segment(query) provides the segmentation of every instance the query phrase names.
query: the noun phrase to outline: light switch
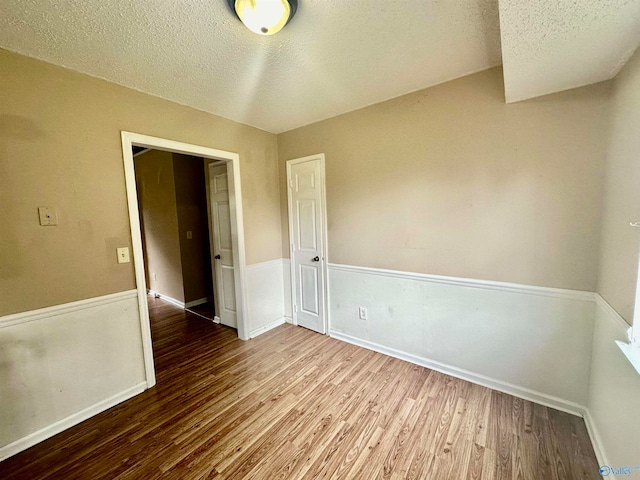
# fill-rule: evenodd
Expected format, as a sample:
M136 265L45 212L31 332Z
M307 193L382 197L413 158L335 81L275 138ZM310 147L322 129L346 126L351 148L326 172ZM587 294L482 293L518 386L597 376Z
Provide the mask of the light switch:
M54 226L58 224L57 211L55 207L50 207L42 206L38 207L39 219L41 226Z
M192 239L193 237L193 232L191 231L187 231L186 234L186 238L188 239Z
M127 247L119 247L121 248L117 248L117 251L118 263L129 263L130 261L129 248Z

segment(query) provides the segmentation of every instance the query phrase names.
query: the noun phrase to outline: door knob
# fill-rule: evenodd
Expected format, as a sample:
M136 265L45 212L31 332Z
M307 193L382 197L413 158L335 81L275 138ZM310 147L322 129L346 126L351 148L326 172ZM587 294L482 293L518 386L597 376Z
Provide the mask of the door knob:
M312 261L317 262L320 260L318 256L315 256L312 260Z
M214 256L214 259L218 259L217 260L221 259L221 255L219 254L218 254Z

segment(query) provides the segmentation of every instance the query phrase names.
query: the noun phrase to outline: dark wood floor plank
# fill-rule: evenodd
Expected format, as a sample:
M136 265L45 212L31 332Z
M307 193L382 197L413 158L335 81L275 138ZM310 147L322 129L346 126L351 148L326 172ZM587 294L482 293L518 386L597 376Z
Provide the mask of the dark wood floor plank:
M237 339L236 332L157 299L149 298L157 382L156 387L0 463L0 479L143 479L177 478L189 480L216 479L277 480L310 478L369 479L600 479L596 459L582 419L308 331L285 324L245 343Z

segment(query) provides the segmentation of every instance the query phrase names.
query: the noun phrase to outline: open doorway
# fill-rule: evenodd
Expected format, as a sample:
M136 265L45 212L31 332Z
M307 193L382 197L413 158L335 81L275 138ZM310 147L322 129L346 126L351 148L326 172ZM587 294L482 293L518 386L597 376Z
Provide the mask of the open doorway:
M133 145L133 153L144 260L147 293L211 321L215 320L214 286L211 265L211 248L204 158L141 147ZM219 168L227 169L225 164Z
M249 336L246 314L245 262L244 237L240 179L238 154L129 132L121 132L129 214L132 237L133 256L136 278L136 283L145 366L148 388L156 384L147 298L148 273L145 268L142 233L138 203L133 147L146 148L154 150L204 159L204 166L213 163L226 169L225 176L228 202L226 208L226 215L228 219L228 238L230 242L231 250L229 254L233 268L233 276L229 278L233 288L228 288L223 294L227 299L235 307L237 334L240 339L247 340Z

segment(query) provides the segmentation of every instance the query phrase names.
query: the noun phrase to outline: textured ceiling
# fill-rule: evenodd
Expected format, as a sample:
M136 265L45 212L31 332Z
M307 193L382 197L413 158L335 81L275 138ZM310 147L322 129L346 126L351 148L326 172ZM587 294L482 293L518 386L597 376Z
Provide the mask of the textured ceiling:
M286 28L274 36L258 36L247 30L230 11L226 0L12 0L0 2L0 47L63 66L276 133L281 132L490 67L501 63L497 0L300 0L297 15Z
M613 78L640 43L640 0L499 0L464 0L300 0L297 15L286 28L274 36L257 36L246 29L230 11L226 0L13 0L0 2L0 48L5 48L250 125L278 133L503 63L506 101L516 101Z
M640 44L640 0L499 0L506 101L513 102L614 78Z

